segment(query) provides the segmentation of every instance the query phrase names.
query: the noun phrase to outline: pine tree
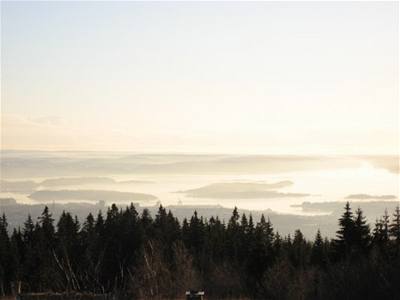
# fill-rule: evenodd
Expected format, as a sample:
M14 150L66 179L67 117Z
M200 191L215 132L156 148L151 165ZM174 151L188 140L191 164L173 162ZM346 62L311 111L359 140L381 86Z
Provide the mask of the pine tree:
M147 209L139 216L133 204L123 209L113 205L107 212L106 222L100 211L96 219L89 213L81 229L77 218L66 212L62 213L54 230L52 215L46 207L36 224L28 217L22 230L14 229L10 239L7 229L8 225L4 214L0 219L0 293L10 293L11 282L21 281L25 292L62 291L69 288L83 292L112 293L137 293L136 287L160 292L145 294L155 298L177 299L182 295L181 290L194 283L203 285L211 297L218 298L244 296L257 299L288 298L310 299L372 298L397 299L398 261L391 250L398 240L400 211L397 207L391 225L387 213L376 223L373 243L383 247L368 253L370 243L369 228L360 208L352 215L350 205L346 205L344 214L339 221L338 239L331 241L323 239L318 229L314 242L307 242L300 230L295 231L293 238L288 235L282 239L277 231L275 234L271 221L262 215L260 221L254 226L252 215L239 214L237 208L233 211L227 226L215 216L206 221L195 211L190 220L183 219L182 227L172 212L161 207L154 221ZM340 257L349 257L347 261L330 261L331 249ZM196 281L185 280L196 273ZM140 298L141 294L135 294L130 298ZM145 282L150 282L151 286L141 286ZM276 289L287 292L275 294ZM144 275L152 278L143 281ZM188 259L194 263L184 264Z
M349 255L352 249L354 242L354 231L355 223L353 219L353 214L351 210L349 202L347 202L345 206L345 211L339 220L339 229L336 235L337 237L335 241L336 247L336 251L339 257L343 257Z
M198 255L201 251L203 243L204 233L204 224L202 218L198 217L197 211L194 211L194 213L190 220L189 225L189 234L190 246L193 252L197 254Z
M232 260L237 262L239 259L239 250L241 242L241 229L239 223L240 216L239 215L237 207L235 207L229 220L227 227L227 242L226 244L227 252L229 256Z
M65 251L70 254L75 250L78 244L78 240L79 224L76 220L73 219L70 213L66 213L63 211L58 222L57 227L57 236L59 244L63 249Z
M157 213L155 219L155 224L156 228L162 229L166 224L167 220L167 213L165 209L162 205L160 205Z
M56 267L56 261L54 260L54 256L56 244L55 235L55 229L53 224L54 220L46 205L41 215L38 219L39 221L35 229L38 235L37 243L35 243L35 251L37 256L40 252L38 259L40 266L40 270L38 280L38 290L51 289L56 289L58 284L60 283L58 273Z
M104 229L104 219L101 211L99 211L96 219L95 226L95 230L97 234L101 235L103 233Z
M268 217L264 230L266 236L266 240L268 244L268 245L272 245L274 238L274 232L272 224L269 217Z
M111 208L108 208L107 212L107 216L105 221L105 225L109 227L115 226L118 219L119 211L118 207L113 203L111 206Z
M246 264L246 262L244 262L248 259L249 253L249 252L253 246L250 239L249 230L249 223L245 214L243 213L240 221L239 240L238 251L237 255L239 260Z
M182 224L182 239L186 247L186 248L190 248L190 235L189 224L186 217L185 219L184 217Z
M378 220L376 220L375 227L373 233L373 243L379 248L381 252L386 252L387 245L389 241L389 217L387 211L385 211L385 214Z
M23 234L24 242L28 244L32 243L33 235L33 233L35 226L32 219L30 214L28 214L28 218L27 219L24 223Z
M18 230L14 228L10 241L11 246L10 247L11 260L11 264L13 267L14 279L17 284L21 282L23 278L23 265L25 254L25 250L22 232L21 231L19 227Z
M36 284L39 280L39 274L38 265L40 265L38 250L39 239L38 239L40 228L38 224L35 226L30 215L28 215L27 220L24 222L24 226L22 231L22 235L24 246L24 257L22 262L23 266L22 275L22 280L30 283L32 289L34 289Z
M307 244L301 231L299 229L297 230L296 230L294 235L291 254L291 259L294 266L297 267L304 268L306 263L308 259L307 254Z
M82 250L82 256L80 264L81 273L83 273L85 278L92 278L89 280L82 280L81 287L87 290L92 291L96 291L96 282L98 281L98 277L96 273L96 265L98 265L98 254L101 247L97 245L98 241L98 236L96 230L96 221L92 213L89 213L84 223L83 223L81 231L79 233L79 237L80 243Z
M145 209L143 209L140 220L141 227L144 233L144 236L152 236L153 234L153 220L149 211L146 207Z
M311 255L311 259L310 257L311 264L321 266L323 263L323 241L321 235L320 230L318 229L313 245Z
M53 224L54 222L54 218L53 220L52 215L49 211L49 209L46 205L41 215L38 219L39 220L39 224L41 227L41 231L46 242L49 247L54 247L55 229Z
M234 207L234 209L232 213L232 215L230 219L228 224L228 228L235 229L238 227L238 222L240 217L238 211L237 207Z
M359 207L356 212L356 214L354 222L354 238L353 242L358 251L365 252L367 252L369 247L370 239L370 230L362 211Z
M253 218L251 212L249 216L248 229L248 233L251 235L254 231L254 223Z
M390 233L389 228L390 218L386 209L385 210L384 214L382 217L382 236L385 244L389 241L389 237Z
M382 220L377 218L375 222L375 225L373 231L373 243L376 244L381 244L381 234L383 226L382 221Z
M167 216L167 225L168 237L168 241L172 244L174 244L181 236L181 234L180 229L181 231L179 220L175 217L173 215L171 211L169 209Z
M390 225L390 235L395 241L398 246L400 246L400 206L398 205L395 210L393 217L392 223Z
M8 293L10 293L11 285L11 281L13 280L14 274L13 266L11 263L11 246L10 241L7 230L8 225L6 217L4 213L0 220L0 296L4 296Z
M66 278L65 288L68 290L72 289L75 290L79 290L79 283L76 277L76 269L79 261L79 257L80 253L78 235L79 227L79 223L73 219L70 213L66 213L63 211L62 215L61 215L57 225L58 230L56 235L58 240L57 251L57 260L58 264Z
M265 244L269 246L273 244L272 243L274 239L274 232L272 224L269 218L268 218L266 222L264 215L262 213L260 221L257 225L257 226L262 233L263 235L263 239Z
M273 250L275 254L275 256L279 257L281 253L282 247L282 239L278 231L275 234L274 240L273 243Z
M251 274L251 280L255 281L256 284L261 285L261 280L266 270L271 267L274 261L275 257L274 237L275 237L273 228L270 220L266 221L265 217L262 213L260 220L257 224L254 230L254 234L252 236L251 250L248 256L248 273Z
M93 213L89 213L87 217L85 222L84 222L82 227L81 234L85 234L83 236L83 239L86 239L93 236L95 232L95 220L92 214Z
M240 225L243 233L248 232L248 227L249 223L248 223L246 215L243 213L241 218Z

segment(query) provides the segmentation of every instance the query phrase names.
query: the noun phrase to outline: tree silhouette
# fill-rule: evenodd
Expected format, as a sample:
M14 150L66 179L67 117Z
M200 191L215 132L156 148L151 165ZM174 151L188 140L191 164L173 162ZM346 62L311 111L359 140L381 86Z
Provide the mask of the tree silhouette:
M119 299L153 298L158 299L173 299L182 297L183 291L190 288L205 289L209 298L300 299L398 299L400 294L399 227L399 208L396 209L391 224L387 212L377 222L371 239L368 225L361 209L357 209L354 216L348 202L339 221L339 229L335 240L330 241L317 231L313 242L307 241L300 230L296 230L293 235L282 237L274 230L270 219L262 215L259 221L255 223L251 215L239 214L238 208L234 209L227 225L216 216L206 221L195 211L189 221L185 219L180 223L173 213L160 206L154 220L147 209L140 214L132 204L122 209L113 204L107 211L106 218L99 212L96 218L90 213L82 224L68 212L63 212L57 222L56 229L50 211L46 206L35 225L29 214L21 230L15 228L9 236L7 220L4 214L0 219L0 294L9 294L15 286L21 287L23 292L58 292L73 291L99 293L112 293Z
M400 206L397 206L393 215L393 220L391 224L390 225L390 236L396 241L397 245L400 245Z
M368 251L369 247L370 239L370 230L362 211L359 207L356 212L354 223L354 232L353 243L355 247L355 251L358 252L363 252Z
M339 220L339 230L337 231L336 246L336 252L340 258L341 257L348 256L351 252L355 240L354 237L354 231L355 223L353 219L353 214L349 202L347 202L344 208L345 210L343 214Z

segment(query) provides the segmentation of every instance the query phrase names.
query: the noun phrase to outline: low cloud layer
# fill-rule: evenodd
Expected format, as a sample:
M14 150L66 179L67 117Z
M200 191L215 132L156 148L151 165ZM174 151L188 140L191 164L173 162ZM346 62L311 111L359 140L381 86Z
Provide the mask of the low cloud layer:
M361 194L351 194L346 197L346 199L359 200L393 200L398 198L394 195L379 195Z
M27 194L31 193L36 190L37 186L38 188L38 184L34 181L29 180L21 181L12 181L0 180L0 192L18 193Z
M2 151L2 170L4 178L52 177L69 176L109 176L109 174L126 174L134 172L136 174L241 174L246 173L257 174L323 170L334 170L344 168L360 168L366 161L377 168L383 168L393 173L397 173L399 156L357 156L352 157L344 156L337 157L319 156L279 155L207 155L175 154L128 154L112 152L94 152L89 155L85 152L43 152L21 151Z
M370 156L362 157L371 163L376 167L378 168L382 168L388 170L389 172L396 173L394 174L400 173L400 156L398 155L389 155L385 156Z
M134 184L142 184L155 183L151 181L139 180L131 180L117 181L112 178L106 177L60 177L56 178L46 179L40 182L38 182L31 180L16 181L0 180L0 192L6 192L15 193L28 194L32 193L41 187L47 188L62 187L74 186L95 185L110 185L117 186L122 185L124 186Z
M103 190L60 190L56 191L48 190L40 190L42 191L37 191L31 194L29 198L39 201L55 201L59 200L63 201L70 200L82 200L97 201L101 200L113 202L145 201L149 201L158 199L154 195L139 193L123 192Z

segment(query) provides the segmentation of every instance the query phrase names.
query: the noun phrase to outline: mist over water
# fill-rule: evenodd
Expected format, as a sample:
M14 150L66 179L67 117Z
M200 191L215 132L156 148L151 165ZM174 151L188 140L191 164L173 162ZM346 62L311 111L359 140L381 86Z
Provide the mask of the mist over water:
M188 205L192 206L219 205L229 208L236 206L242 209L257 210L269 209L279 213L302 214L316 214L316 211L304 211L297 205L306 202L346 201L346 198L352 195L352 201L359 201L387 199L397 201L399 196L398 157L392 156L369 157L365 156L284 156L159 154L141 154L94 152L28 152L3 151L0 198L11 197L22 203L36 204L56 201L58 203L104 201L108 204L115 203L119 204L133 202L145 206L152 206L160 203L164 205Z

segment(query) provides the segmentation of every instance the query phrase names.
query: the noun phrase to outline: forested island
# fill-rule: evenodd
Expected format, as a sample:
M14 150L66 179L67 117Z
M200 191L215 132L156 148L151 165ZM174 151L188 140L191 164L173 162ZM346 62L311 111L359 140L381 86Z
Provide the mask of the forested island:
M195 211L190 219L178 220L172 213L161 206L154 218L146 208L140 215L133 204L123 209L113 204L104 215L100 211L95 217L90 213L82 223L68 212L63 212L56 223L47 206L37 221L28 216L23 227L7 232L7 219L4 214L0 220L0 294L5 295L17 292L86 292L116 295L117 299L181 299L187 289L203 289L209 299L397 299L400 295L400 210L398 206L391 217L386 211L370 229L360 208L353 212L348 202L338 222L337 236L333 239L323 238L318 230L313 241L306 240L300 230L296 230L292 235L282 236L275 230L269 219L263 216L258 220L253 220L252 215L239 214L236 207L227 223L214 216L206 220Z

